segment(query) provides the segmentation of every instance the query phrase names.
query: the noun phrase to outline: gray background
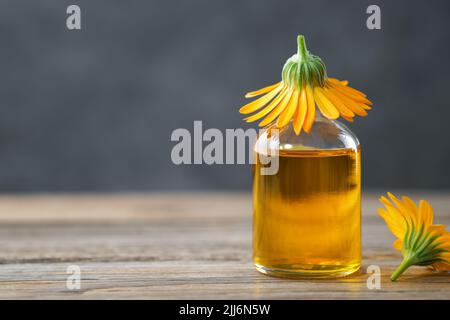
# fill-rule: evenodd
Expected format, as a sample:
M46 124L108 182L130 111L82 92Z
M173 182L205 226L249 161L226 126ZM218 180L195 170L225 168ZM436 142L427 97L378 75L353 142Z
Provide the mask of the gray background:
M203 120L204 127L221 129L252 126L243 123L237 110L245 101L243 93L279 80L282 63L296 50L295 36L300 33L306 35L309 49L323 58L327 65L329 74L349 81L370 96L375 105L368 117L359 119L349 126L361 140L363 155L363 181L366 188L449 189L450 155L449 128L450 40L449 1L263 1L259 0L121 1L1 0L0 8L0 192L40 191L240 189L250 188L251 174L249 166L174 166L170 160L172 129L183 127L192 130L193 120ZM82 8L82 31L67 31L65 24L67 6L74 3ZM382 10L382 31L371 31L366 28L366 9L369 4L379 4Z

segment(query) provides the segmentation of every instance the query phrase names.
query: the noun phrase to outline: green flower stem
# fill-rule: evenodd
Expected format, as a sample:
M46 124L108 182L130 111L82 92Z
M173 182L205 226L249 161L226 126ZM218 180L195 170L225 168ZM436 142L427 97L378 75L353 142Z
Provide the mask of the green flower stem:
M298 50L297 52L298 56L300 62L306 60L308 53L306 46L305 39L303 35L299 35L297 38Z
M405 257L402 262L391 276L391 281L396 281L401 274L405 271L412 265L414 264L415 259L414 259L411 257Z

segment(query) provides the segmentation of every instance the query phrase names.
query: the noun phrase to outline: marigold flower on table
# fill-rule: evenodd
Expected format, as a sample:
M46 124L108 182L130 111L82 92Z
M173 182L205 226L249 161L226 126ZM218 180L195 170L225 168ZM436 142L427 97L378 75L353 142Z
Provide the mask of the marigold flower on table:
M302 129L308 133L311 129L315 119L316 105L324 116L330 119L335 119L340 116L346 120L352 122L355 116L367 116L367 110L371 109L372 102L368 100L365 94L349 86L347 81L343 81L333 78L329 78L326 73L326 67L320 58L307 51L304 37L300 35L297 39L298 45L298 52L286 61L282 71L282 81L267 87L245 94L246 99L262 95L263 96L241 107L239 111L243 114L255 113L243 120L250 122L263 118L259 125L263 127L274 123L278 129L288 125L292 119L295 133L299 135Z
M433 224L433 210L430 204L426 200L421 200L418 207L410 198L405 196L400 200L390 193L387 193L389 199L383 196L379 200L386 207L378 209L378 213L382 217L393 234L398 238L394 243L394 248L402 252L403 256L403 260L391 277L391 281L396 281L401 274L408 268L413 265L424 266L430 266L432 269L440 271L450 271L450 232L445 229L445 225Z

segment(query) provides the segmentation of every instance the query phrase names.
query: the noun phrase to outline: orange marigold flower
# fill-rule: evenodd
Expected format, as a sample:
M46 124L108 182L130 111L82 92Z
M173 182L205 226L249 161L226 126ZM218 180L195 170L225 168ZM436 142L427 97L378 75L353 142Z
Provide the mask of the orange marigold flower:
M258 125L262 127L274 123L278 129L289 124L292 119L294 128L297 135L301 133L302 127L305 132L310 132L315 117L316 105L324 116L330 119L335 119L340 116L346 120L352 122L355 115L366 116L372 104L362 92L348 86L348 81L343 81L327 77L325 65L320 58L307 51L304 37L300 35L297 39L298 45L298 52L286 61L282 73L282 81L267 87L245 94L246 99L262 95L263 96L240 108L240 113L245 114L256 113L243 120L251 122L264 118Z
M398 238L394 243L394 248L402 252L403 256L403 261L392 275L390 280L394 281L408 268L413 265L425 266L429 266L436 270L445 271L450 270L450 232L445 230L445 225L433 225L433 210L430 204L426 200L421 200L418 207L410 198L405 196L400 200L390 193L387 193L389 199L383 196L379 200L386 207L378 209L378 213L382 217L393 234Z

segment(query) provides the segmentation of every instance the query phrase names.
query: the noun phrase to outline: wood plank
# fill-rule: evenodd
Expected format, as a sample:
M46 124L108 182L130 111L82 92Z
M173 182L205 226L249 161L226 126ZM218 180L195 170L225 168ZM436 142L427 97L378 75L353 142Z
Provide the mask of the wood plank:
M366 194L363 200L363 268L357 275L335 280L287 280L264 276L255 271L251 262L251 195L246 193L120 194L78 194L11 196L0 196L0 298L99 299L186 299L356 299L450 299L450 281L447 273L434 273L425 268L413 267L396 283L389 282L389 276L399 262L400 256L391 246L394 239L376 213L378 194ZM450 193L417 193L413 195L416 200L422 197L428 199L435 209L437 222L450 225ZM366 283L368 276L365 272L369 265L379 265L382 271L382 290L368 290ZM79 265L82 272L81 290L71 291L66 288L67 270L68 265Z

